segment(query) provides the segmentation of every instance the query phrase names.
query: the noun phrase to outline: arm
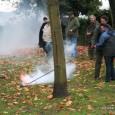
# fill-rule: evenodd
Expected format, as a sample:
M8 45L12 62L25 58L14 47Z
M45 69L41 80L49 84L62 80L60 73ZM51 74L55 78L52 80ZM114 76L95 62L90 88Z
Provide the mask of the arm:
M102 46L106 40L110 37L110 35L104 32L101 36L100 35L99 41L96 45L96 47Z
M96 41L98 38L100 30L100 26L97 26L94 31L93 37L91 39L91 44L94 45L96 44Z
M80 27L80 24L78 18L75 18L75 23L73 27L72 26L71 30L74 31L79 27Z

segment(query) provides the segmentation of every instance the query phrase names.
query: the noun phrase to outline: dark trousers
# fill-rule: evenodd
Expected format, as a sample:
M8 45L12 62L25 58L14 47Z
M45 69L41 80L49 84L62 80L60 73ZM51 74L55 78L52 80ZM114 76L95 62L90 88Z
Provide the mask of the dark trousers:
M108 82L112 79L115 80L115 75L114 64L113 66L114 59L115 57L113 56L104 56L106 67L106 76L105 81Z
M96 48L96 58L95 62L96 60L95 65L95 77L94 75L95 79L99 78L100 74L101 64L102 64L103 52L102 48Z
M88 55L89 59L94 60L95 60L96 57L95 50L94 48L91 48L91 44L89 44L88 47Z

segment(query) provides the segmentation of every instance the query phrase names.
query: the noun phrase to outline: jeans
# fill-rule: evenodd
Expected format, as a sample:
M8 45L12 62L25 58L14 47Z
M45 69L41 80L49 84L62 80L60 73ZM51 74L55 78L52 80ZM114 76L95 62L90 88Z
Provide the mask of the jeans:
M51 42L47 42L45 48L47 56L47 59L50 59L51 58L53 54L52 47L52 43Z
M113 66L114 59L115 57L113 56L104 56L106 67L106 76L105 81L109 82L112 78L113 79L115 80L115 75L114 64Z
M77 47L77 38L75 37L68 37L70 38L66 41L70 43L68 44L74 48L72 48L71 57L76 58L78 54Z

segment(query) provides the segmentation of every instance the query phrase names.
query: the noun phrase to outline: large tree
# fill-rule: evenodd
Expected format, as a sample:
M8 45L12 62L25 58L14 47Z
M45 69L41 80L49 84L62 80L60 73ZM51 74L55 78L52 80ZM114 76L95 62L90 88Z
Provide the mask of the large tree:
M65 62L64 52L63 43L62 34L61 23L60 19L59 6L58 0L47 0L48 9L49 13L51 28L51 34L53 43L53 47L54 61L54 74L55 72L54 76L55 76L53 92L53 97L63 97L68 96L67 85L66 71Z
M115 3L115 0L109 0L110 7L111 11L112 21L112 25L115 30L115 5L114 7Z

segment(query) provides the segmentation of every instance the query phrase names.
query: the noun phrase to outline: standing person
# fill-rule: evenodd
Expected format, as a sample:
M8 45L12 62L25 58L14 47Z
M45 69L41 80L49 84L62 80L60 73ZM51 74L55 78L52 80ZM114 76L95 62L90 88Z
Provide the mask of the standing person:
M49 20L45 17L44 16L43 21L44 21L40 29L39 34L39 44L38 42L39 47L44 49L46 43L44 42L42 37L43 35L43 29L46 24L47 24L47 20Z
M43 32L43 36L42 37L45 43L46 43L44 47L44 51L46 52L48 59L52 54L52 45L51 32L50 22L48 20L47 23L44 27Z
M106 15L102 15L104 16L101 16L100 20L101 22L102 23L98 25L100 26L97 26L95 30L92 38L91 39L92 46L90 47L94 48L95 44L99 42L99 38L101 34L100 27L101 24L107 24L110 29L112 27L106 23L108 23L108 17ZM97 80L99 79L101 66L102 62L103 55L103 51L102 47L96 47L96 57L95 68L95 72L94 79Z
M75 58L77 57L77 41L78 33L78 29L80 26L80 25L79 21L77 17L75 17L75 15L73 11L69 11L71 12L68 12L69 19L68 20L68 24L66 30L66 38L72 46L73 44L74 46L74 48L72 52L71 56Z
M89 16L90 24L87 29L87 33L86 33L88 40L88 55L90 60L94 60L95 58L95 49L91 48L91 39L93 35L95 28L100 24L96 21L96 17L93 15L91 15Z
M109 27L105 24L101 24L100 30L101 28L102 33L99 39L99 41L96 45L96 47L104 46L102 47L103 49L103 53L105 61L106 69L106 73L105 82L110 82L110 80L115 80L115 70L113 62L114 62L115 54L115 31L111 30L111 27L109 30Z

